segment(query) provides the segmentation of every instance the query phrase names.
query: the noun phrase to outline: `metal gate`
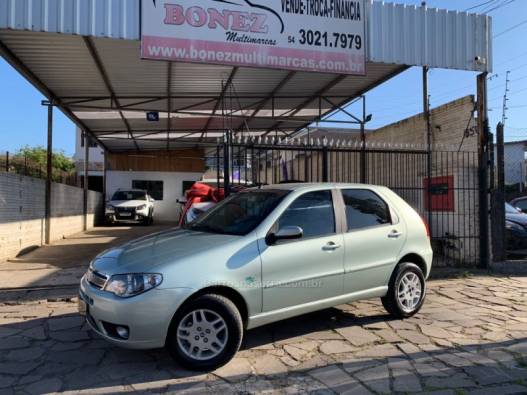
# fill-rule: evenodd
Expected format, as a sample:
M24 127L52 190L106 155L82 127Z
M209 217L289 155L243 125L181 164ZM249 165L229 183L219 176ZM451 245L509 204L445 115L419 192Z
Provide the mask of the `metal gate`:
M432 151L407 145L389 146L381 143L363 145L359 142L334 143L325 141L263 139L238 139L229 144L220 144L208 162L210 167L217 169L218 179L223 179L227 187L250 186L291 182L328 182L363 183L387 186L400 195L429 223L436 264L451 265L476 265L479 259L479 209L478 152Z

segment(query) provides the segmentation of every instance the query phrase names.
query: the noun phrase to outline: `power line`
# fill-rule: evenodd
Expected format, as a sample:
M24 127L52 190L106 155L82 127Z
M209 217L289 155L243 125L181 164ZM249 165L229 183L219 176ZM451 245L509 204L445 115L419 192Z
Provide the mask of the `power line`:
M492 3L496 1L497 0L490 0L482 3L468 8L463 11L465 12L470 11L470 10L484 6L490 3Z
M525 63L510 69L511 72L527 66L527 63Z
M504 64L515 60L526 55L527 55L527 52L522 52L524 53L520 53L520 54L508 59L509 60L502 61L496 64L496 66Z
M500 4L495 6L492 9L492 6L490 6L484 11L482 12L487 14L494 11L495 11L512 3L517 0L509 0L508 2L506 1Z
M523 21L501 32L493 36L494 39L503 35L523 25L527 24L527 19Z

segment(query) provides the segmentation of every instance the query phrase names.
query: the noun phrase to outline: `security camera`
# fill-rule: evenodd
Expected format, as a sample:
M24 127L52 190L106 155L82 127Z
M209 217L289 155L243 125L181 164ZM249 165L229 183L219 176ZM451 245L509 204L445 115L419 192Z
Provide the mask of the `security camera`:
M475 60L476 64L481 65L485 65L486 63L486 59L479 56L476 56L474 60Z

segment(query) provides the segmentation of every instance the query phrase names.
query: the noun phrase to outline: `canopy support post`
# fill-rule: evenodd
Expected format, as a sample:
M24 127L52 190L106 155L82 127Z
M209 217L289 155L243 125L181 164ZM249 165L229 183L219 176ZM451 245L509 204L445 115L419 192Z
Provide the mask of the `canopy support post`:
M83 229L85 232L88 228L88 197L89 175L89 148L90 140L86 131L83 131L84 147L84 171L83 194Z
M53 166L52 168L53 134L53 100L44 100L40 103L44 106L47 106L47 140L46 173L45 196L45 244L51 244L51 204L52 174Z

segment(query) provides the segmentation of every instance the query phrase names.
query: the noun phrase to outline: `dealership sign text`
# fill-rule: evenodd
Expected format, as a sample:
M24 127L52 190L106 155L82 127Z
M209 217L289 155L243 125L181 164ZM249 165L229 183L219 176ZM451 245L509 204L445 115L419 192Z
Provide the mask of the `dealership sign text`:
M363 0L215 0L166 1L144 0L142 11L142 58L150 59L274 68L347 74L365 74L364 7Z

